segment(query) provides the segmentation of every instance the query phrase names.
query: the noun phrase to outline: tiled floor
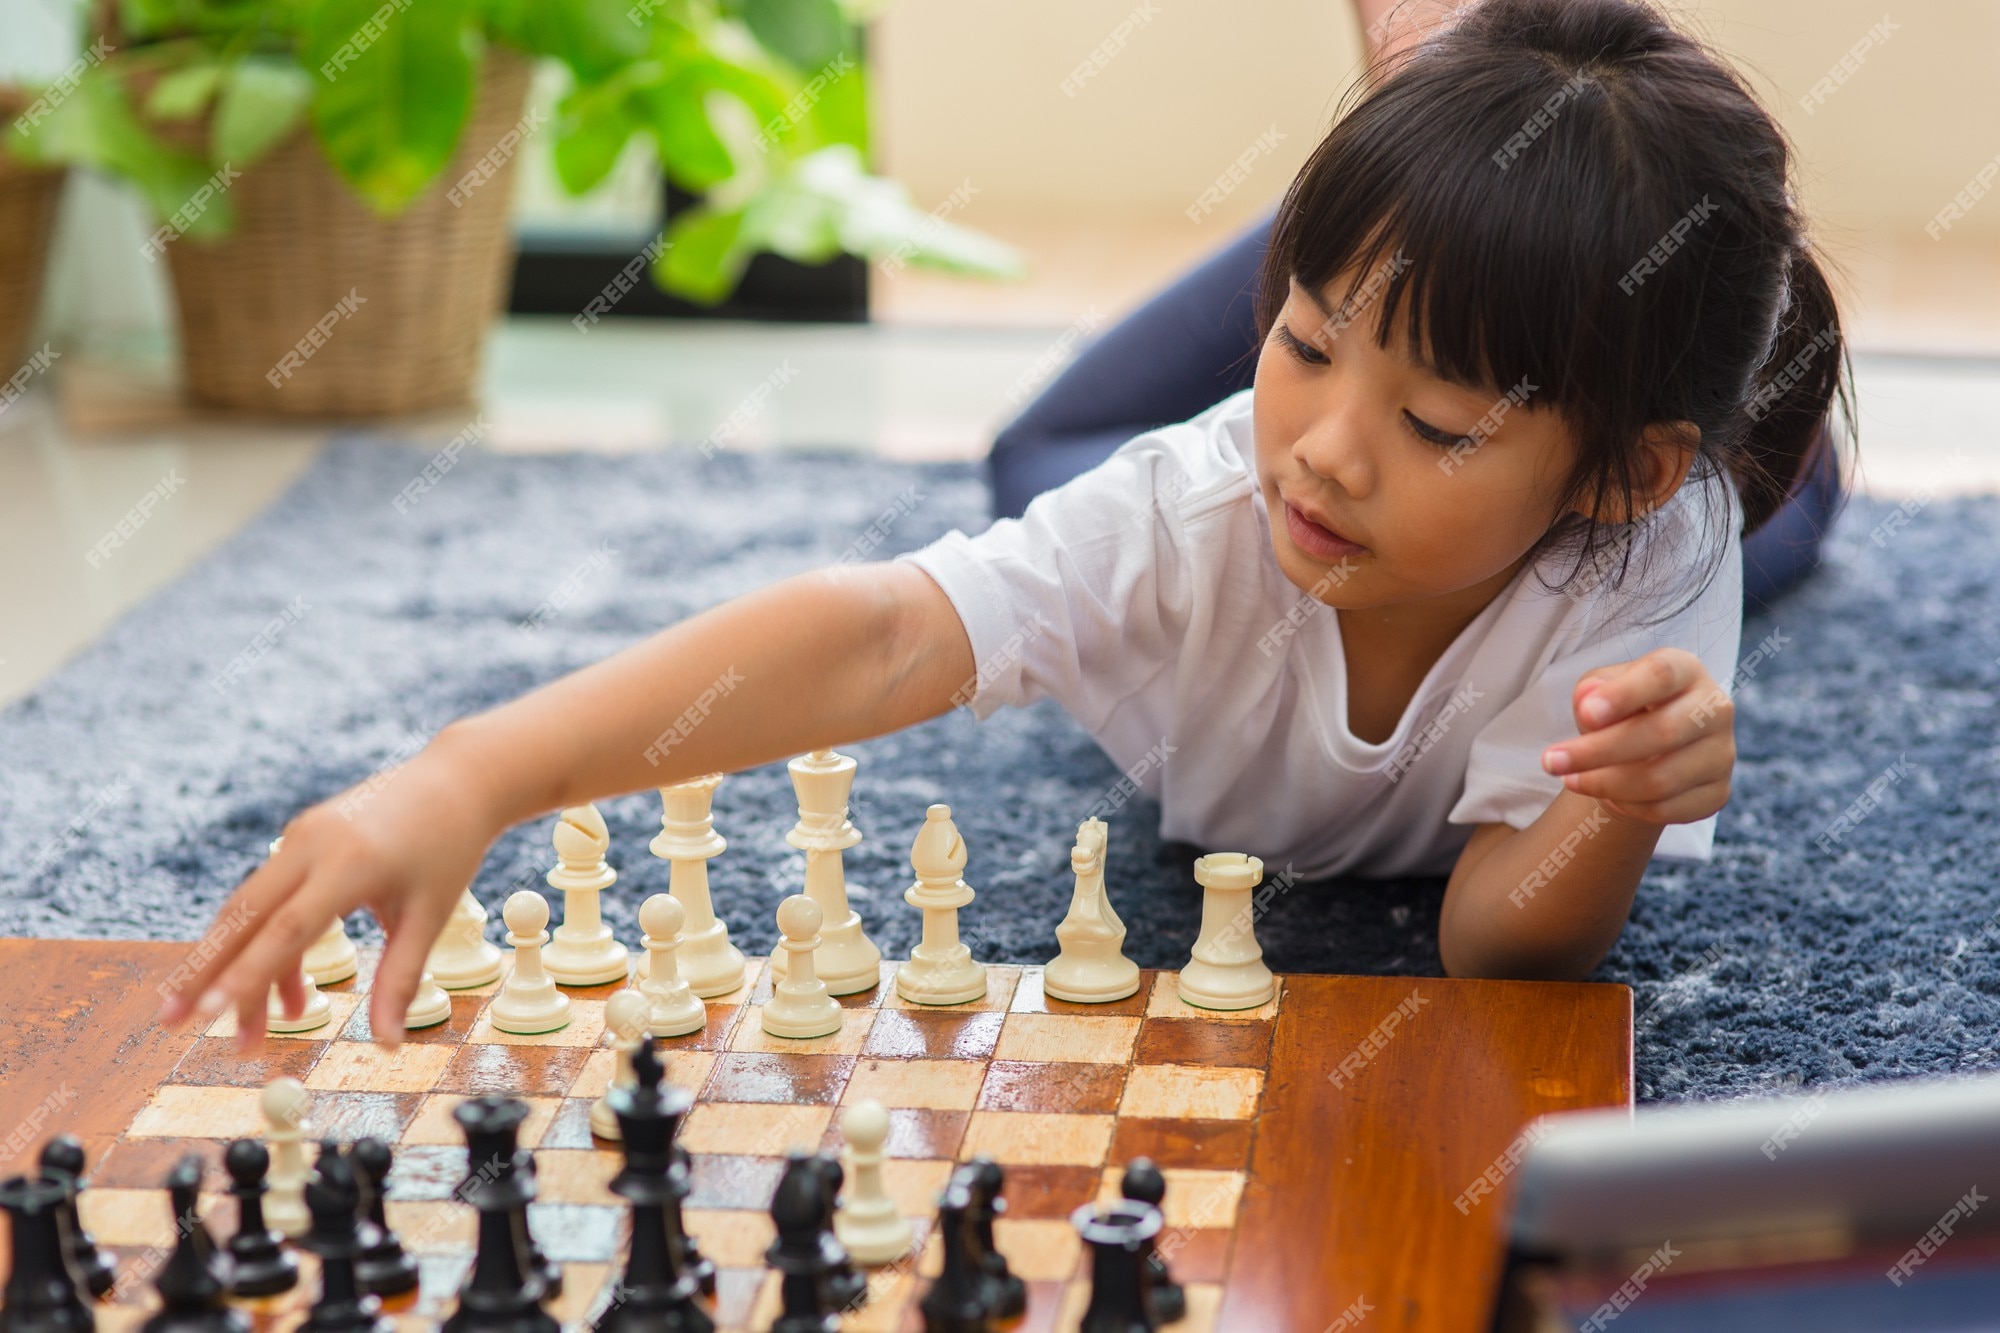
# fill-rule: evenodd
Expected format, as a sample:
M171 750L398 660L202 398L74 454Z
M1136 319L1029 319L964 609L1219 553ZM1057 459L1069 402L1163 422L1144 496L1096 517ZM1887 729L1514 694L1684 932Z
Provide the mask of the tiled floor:
M729 448L841 447L912 459L979 458L995 430L1050 372L1040 364L1069 329L1055 322L927 327L912 321L862 326L787 326L610 321L582 337L562 319L509 319L492 342L483 388L484 447L505 451L584 449L622 451L692 446L737 417ZM327 428L221 422L190 415L175 401L163 347L70 352L20 401L0 409L0 669L0 705L19 697L126 611L247 522L308 465L331 433ZM1864 488L1882 496L2000 490L2000 359L1866 353L1857 357ZM446 441L468 425L468 413L449 413L370 429L416 441ZM149 512L120 548L93 563L89 552L142 504ZM1129 292L1102 292L1110 319Z

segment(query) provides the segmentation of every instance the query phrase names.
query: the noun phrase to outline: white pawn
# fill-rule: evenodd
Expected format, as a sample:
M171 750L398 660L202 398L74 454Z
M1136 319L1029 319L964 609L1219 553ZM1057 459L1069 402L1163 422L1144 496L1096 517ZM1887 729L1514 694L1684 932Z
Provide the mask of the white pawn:
M644 933L642 941L650 962L646 977L637 987L648 1002L646 1029L656 1038L679 1036L701 1031L707 1024L706 1006L680 974L676 960L685 915L680 904L667 893L650 895L639 910L639 922Z
M1140 984L1140 968L1121 953L1127 930L1110 903L1104 883L1107 827L1103 819L1089 818L1080 825L1072 854L1072 867L1076 877L1072 901L1064 920L1055 928L1062 949L1044 970L1044 991L1049 997L1075 1003L1107 1003L1135 994Z
M311 1219L303 1197L308 1171L302 1143L310 1128L306 1121L308 1098L303 1084L296 1078L280 1077L267 1084L261 1096L261 1108L267 1123L266 1141L271 1154L267 1178L269 1189L262 1206L267 1225L294 1239L309 1231Z
M1181 1000L1191 1005L1222 1011L1256 1008L1276 997L1275 978L1264 961L1255 933L1251 892L1262 879L1262 860L1240 853L1213 853L1199 858L1194 865L1194 877L1205 889L1201 929L1188 964L1181 970L1178 986Z
M548 903L539 893L523 889L510 896L502 912L509 931L508 942L514 951L513 967L490 1006L488 1013L494 1029L523 1036L558 1030L570 1022L570 1002L543 969L541 951L547 940Z
M498 980L503 970L502 952L483 936L489 914L467 888L454 908L427 959L427 965L439 986L455 990L476 988Z
M326 995L319 990L310 971L301 971L304 994L304 1003L298 1018L286 1018L278 987L273 983L267 999L267 1032L274 1034L294 1034L315 1030L326 1025L331 1019L331 1005Z
M421 974L417 991L406 1011L404 1022L405 1030L416 1030L436 1026L449 1020L452 1012L450 997L437 983L432 972L426 968Z
M960 875L967 860L966 848L950 816L950 806L941 803L928 806L925 823L913 843L911 860L917 879L904 893L905 901L923 910L922 939L896 973L898 994L910 1002L933 1005L968 1003L986 994L987 970L972 959L968 948L959 940L957 912L976 896Z
M552 834L559 864L547 874L547 884L563 893L564 916L544 954L544 968L557 983L568 986L591 986L626 980L630 965L629 954L601 921L600 893L616 881L617 875L604 859L611 843L605 820L592 804L563 810Z
M632 1056L646 1030L648 1001L638 990L625 989L612 996L606 1007L606 1022L616 1050L614 1073L610 1084L611 1088L636 1086L636 1076L632 1067ZM623 1134L609 1103L608 1093L594 1102L589 1115L591 1130L599 1138L618 1142Z
M913 1228L888 1195L882 1179L883 1147L890 1128L890 1117L880 1101L864 1100L846 1109L840 1121L841 1131L847 1145L848 1187L835 1218L835 1233L853 1261L870 1266L890 1264L908 1254L914 1242Z
M823 913L817 904L801 893L785 898L777 910L777 925L781 934L780 947L790 952L786 977L775 984L770 1000L762 1006L762 1025L765 1032L779 1038L806 1039L830 1035L842 1029L842 1009L816 975L813 952L819 945Z

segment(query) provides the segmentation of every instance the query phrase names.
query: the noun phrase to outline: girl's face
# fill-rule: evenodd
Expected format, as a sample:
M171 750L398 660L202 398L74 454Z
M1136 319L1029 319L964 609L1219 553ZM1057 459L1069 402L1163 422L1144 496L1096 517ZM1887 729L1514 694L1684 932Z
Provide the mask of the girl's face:
M1294 282L1258 362L1254 384L1254 427L1260 488L1270 516L1276 560L1290 580L1328 606L1356 610L1498 592L1558 516L1557 497L1574 459L1574 446L1554 410L1537 410L1532 383L1495 391L1446 382L1405 355L1408 303L1401 308L1387 349L1376 346L1375 315L1359 292L1345 322L1331 301L1349 287L1342 274L1316 294Z

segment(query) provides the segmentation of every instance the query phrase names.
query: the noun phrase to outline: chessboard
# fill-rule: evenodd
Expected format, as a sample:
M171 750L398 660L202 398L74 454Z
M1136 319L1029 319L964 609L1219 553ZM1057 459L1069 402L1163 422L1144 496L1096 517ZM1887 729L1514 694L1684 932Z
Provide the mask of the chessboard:
M1086 1254L1069 1216L1081 1203L1116 1200L1122 1165L1143 1155L1162 1167L1168 1186L1158 1248L1189 1295L1186 1331L1467 1330L1483 1328L1500 1259L1508 1176L1529 1121L1546 1111L1631 1104L1631 994L1624 986L1389 977L1282 976L1277 999L1257 1009L1222 1014L1185 1005L1170 972L1148 972L1130 999L1085 1007L1046 997L1040 967L989 966L987 995L971 1004L930 1008L901 999L886 961L882 986L844 998L841 1030L827 1037L786 1041L763 1033L757 1008L771 993L766 967L757 961L744 988L710 1001L705 1030L657 1042L671 1079L697 1096L680 1138L693 1163L686 1226L720 1268L715 1316L723 1329L763 1331L777 1309L768 1206L789 1148L838 1148L842 1106L873 1098L891 1112L884 1180L920 1237L914 1260L870 1271L870 1301L841 1324L848 1330L921 1330L916 1304L940 1257L928 1230L953 1163L986 1153L1005 1166L1007 1208L995 1241L1029 1289L1024 1331L1074 1328L1087 1294ZM573 989L570 1025L535 1037L497 1032L485 1012L497 984L453 994L451 1019L388 1053L372 1044L364 999L374 960L365 949L357 978L327 987L334 1021L314 1033L268 1037L261 1053L237 1054L228 1015L203 1030L158 1028L156 986L187 958L190 944L0 940L0 1172L32 1171L39 1144L58 1131L79 1135L88 1155L82 1219L120 1266L119 1296L96 1312L103 1333L135 1329L154 1298L146 1278L164 1259L173 1228L163 1180L183 1153L205 1158L204 1209L218 1237L234 1229L220 1158L228 1139L262 1136L261 1088L280 1074L300 1078L311 1094L311 1138L379 1136L395 1146L387 1216L423 1269L420 1291L387 1306L403 1330L431 1329L449 1310L472 1257L475 1213L451 1198L466 1161L452 1107L471 1094L516 1095L531 1107L522 1142L537 1155L536 1239L566 1273L555 1316L581 1328L615 1281L627 1206L605 1189L621 1155L590 1132L588 1109L614 1076L603 1013L615 986ZM316 1289L307 1255L307 1279L289 1295L242 1303L259 1333L287 1333Z

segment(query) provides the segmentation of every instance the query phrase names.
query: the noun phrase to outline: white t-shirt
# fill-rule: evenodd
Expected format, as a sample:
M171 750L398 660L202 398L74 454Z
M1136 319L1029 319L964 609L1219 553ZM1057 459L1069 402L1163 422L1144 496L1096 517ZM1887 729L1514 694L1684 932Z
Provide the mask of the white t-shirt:
M1300 876L1447 874L1475 824L1529 825L1563 788L1540 767L1544 747L1577 734L1569 698L1582 673L1672 644L1696 653L1725 686L1735 667L1741 624L1741 511L1732 487L1690 484L1631 533L1632 571L1618 588L1584 570L1568 593L1549 592L1530 564L1468 625L1428 672L1388 741L1366 744L1350 732L1339 616L1288 580L1277 565L1255 473L1251 388L1186 421L1137 435L1098 467L1035 499L1020 520L1000 520L974 538L957 530L905 556L937 581L963 621L977 662L976 688L966 702L982 721L1002 705L1054 698L1090 733L1135 787L1160 801L1160 836L1211 850L1248 852ZM1658 854L1707 860L1715 820L1665 827ZM1714 560L1705 524L1727 523L1726 553L1701 595L1673 614ZM1542 571L1557 583L1566 563Z

